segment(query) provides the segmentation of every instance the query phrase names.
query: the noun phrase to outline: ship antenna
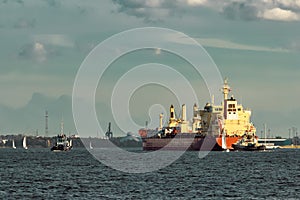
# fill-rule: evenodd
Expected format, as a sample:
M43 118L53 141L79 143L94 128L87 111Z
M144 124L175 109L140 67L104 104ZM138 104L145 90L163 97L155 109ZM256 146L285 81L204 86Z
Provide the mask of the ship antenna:
M62 116L61 125L61 135L65 134L64 133L64 123L63 118Z

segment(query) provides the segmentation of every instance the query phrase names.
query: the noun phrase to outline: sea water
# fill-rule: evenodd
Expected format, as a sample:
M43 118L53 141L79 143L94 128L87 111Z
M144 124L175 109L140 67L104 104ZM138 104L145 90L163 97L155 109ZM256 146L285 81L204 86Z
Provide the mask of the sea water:
M210 152L206 157L199 159L198 152L187 152L179 159L168 167L150 173L140 174L131 174L117 171L106 166L92 157L86 149L75 149L68 152L52 152L48 149L0 149L0 199L154 199L254 199L300 199L300 149L290 150L280 150L261 152Z

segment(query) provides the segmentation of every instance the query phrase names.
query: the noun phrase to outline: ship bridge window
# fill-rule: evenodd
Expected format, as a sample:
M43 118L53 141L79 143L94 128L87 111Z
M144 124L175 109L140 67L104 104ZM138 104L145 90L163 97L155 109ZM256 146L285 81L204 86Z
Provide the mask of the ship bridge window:
M229 108L235 108L235 104L229 104Z
M236 112L236 109L228 109L229 112Z
M238 108L238 111L241 111L241 108Z

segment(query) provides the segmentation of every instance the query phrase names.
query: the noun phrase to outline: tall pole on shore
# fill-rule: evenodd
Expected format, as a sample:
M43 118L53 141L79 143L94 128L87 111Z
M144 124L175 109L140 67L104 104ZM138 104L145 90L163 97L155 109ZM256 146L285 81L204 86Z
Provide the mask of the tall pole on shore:
M145 122L146 136L148 133L148 121Z
M264 135L265 139L265 146L266 144L266 134L267 130L266 123L264 123L264 133L265 137Z
M45 114L45 137L48 137L48 112L46 109Z

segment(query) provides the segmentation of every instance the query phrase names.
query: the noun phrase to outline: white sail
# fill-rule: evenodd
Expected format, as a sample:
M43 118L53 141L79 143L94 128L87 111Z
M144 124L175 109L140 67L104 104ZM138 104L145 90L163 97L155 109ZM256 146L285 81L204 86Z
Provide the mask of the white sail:
M222 149L227 150L226 137L226 133L224 129L223 128L222 137Z
M23 139L23 147L24 149L28 149L26 141L26 135Z
M16 141L12 140L12 148L15 149L16 149L15 142Z
M93 149L91 141L90 140L89 147L91 149Z
M227 150L226 137L226 133L224 128L223 127L223 119L218 119L219 129L219 135L222 135L222 148L223 150Z

